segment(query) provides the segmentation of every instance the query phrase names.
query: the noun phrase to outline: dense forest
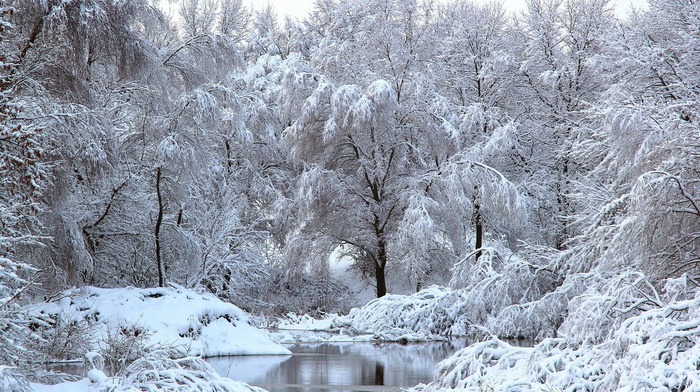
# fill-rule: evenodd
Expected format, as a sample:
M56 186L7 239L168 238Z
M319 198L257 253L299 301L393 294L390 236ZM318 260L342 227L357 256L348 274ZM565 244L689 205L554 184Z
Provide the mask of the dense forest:
M26 310L25 304L48 299L69 287L180 287L210 293L255 315L347 313L352 294L344 281L331 275L331 264L341 258L352 264L348 273L373 288L377 298L392 293L431 293L430 314L419 315L433 324L402 326L433 334L491 334L501 337L554 338L566 334L580 345L604 343L629 318L654 310L669 317L682 309L662 311L670 302L694 299L700 266L700 2L693 0L649 0L649 8L618 19L609 0L528 0L526 10L514 16L496 3L377 0L318 0L306 20L281 19L271 7L252 12L242 0L184 0L176 4L149 0L2 0L0 8L0 363L22 367L36 357L34 343L49 323ZM367 316L351 312L358 322L371 323L386 310L387 302L375 301ZM700 335L695 324L694 334L673 337L676 350ZM444 388L466 387L464 373Z

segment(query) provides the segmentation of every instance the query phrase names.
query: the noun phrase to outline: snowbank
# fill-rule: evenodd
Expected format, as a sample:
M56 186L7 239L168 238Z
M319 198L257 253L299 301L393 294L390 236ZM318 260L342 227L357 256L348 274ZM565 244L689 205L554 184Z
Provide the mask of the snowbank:
M127 331L131 334L146 334L146 344L156 347L173 347L183 355L196 356L248 355L257 354L290 354L289 350L272 341L267 333L251 325L248 315L236 306L224 302L213 296L182 288L160 288L144 289L130 288L104 289L91 287L63 291L60 296L52 301L34 306L32 311L55 318L66 318L70 320L87 320L95 331L98 344L103 345L114 335Z
M318 320L309 315L298 315L291 313L277 319L270 327L270 336L277 342L289 344L293 343L348 342L418 342L442 340L447 340L443 336L429 335L404 328L392 327L383 325L369 333L364 333L350 326L347 322L339 321L342 317L336 314L328 314Z

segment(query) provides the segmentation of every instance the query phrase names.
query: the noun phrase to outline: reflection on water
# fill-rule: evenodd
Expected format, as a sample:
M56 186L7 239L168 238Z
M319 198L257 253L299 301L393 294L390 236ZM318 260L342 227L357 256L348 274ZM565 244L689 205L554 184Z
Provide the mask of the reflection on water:
M300 343L284 345L292 351L293 355L241 356L215 357L206 359L221 375L264 388L271 392L328 392L351 391L378 392L395 391L400 388L412 387L420 383L427 383L433 380L433 372L440 361L473 342L467 339L454 339L450 342L425 343L402 345L394 343L344 342ZM54 364L50 366L51 370L85 377L85 372L82 362L63 364ZM508 342L515 346L532 346L534 342L530 340L513 340Z
M443 342L406 345L362 343L326 343L304 344L300 343L287 346L294 354L286 356L220 357L206 359L221 375L264 388L272 392L386 391L395 391L401 387L405 388L432 381L432 374L438 362L448 357L462 346Z

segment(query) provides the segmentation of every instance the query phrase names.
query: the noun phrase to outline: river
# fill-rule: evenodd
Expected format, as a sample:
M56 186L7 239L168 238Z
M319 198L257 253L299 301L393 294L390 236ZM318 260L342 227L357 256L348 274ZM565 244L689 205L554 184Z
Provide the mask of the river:
M207 360L221 375L266 389L271 392L329 392L352 391L393 391L432 381L437 363L446 358L463 346L463 344L443 342L421 343L403 345L394 343L377 344L368 342L359 342L345 343L333 342L329 343L298 343L285 345L292 351L292 355L280 356L241 356L208 358Z

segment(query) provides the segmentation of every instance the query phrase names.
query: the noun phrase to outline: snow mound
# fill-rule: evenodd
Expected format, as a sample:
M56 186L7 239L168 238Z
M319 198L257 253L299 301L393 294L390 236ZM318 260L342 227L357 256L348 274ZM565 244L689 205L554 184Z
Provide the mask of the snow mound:
M104 342L116 333L127 331L132 334L146 334L146 344L155 347L171 347L188 356L207 356L274 354L290 354L289 350L272 341L267 333L251 324L249 315L234 305L222 301L214 296L182 288L153 288L149 289L127 288L105 289L92 287L63 291L59 297L49 302L36 305L32 311L55 318L65 318L78 321L87 320L96 332L97 342Z

